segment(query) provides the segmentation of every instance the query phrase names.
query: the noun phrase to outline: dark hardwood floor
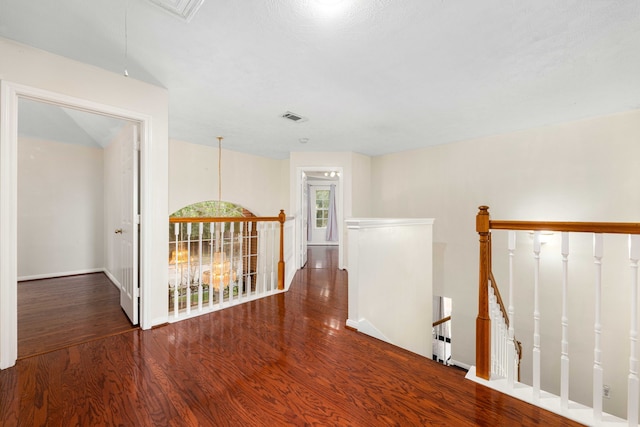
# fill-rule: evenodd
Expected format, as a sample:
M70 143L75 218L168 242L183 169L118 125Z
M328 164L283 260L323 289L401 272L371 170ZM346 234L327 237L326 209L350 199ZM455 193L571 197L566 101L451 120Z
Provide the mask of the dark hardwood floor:
M345 328L347 301L346 272L337 270L336 248L315 247L310 249L308 266L297 274L289 292L147 331L135 330L21 360L14 367L0 372L0 424L4 426L85 426L104 425L143 426L452 426L520 426L524 425L573 426L578 424L464 379L465 373Z
M120 306L120 293L104 273L95 273L80 275L20 282L18 288L18 357L23 358L131 330L132 325Z

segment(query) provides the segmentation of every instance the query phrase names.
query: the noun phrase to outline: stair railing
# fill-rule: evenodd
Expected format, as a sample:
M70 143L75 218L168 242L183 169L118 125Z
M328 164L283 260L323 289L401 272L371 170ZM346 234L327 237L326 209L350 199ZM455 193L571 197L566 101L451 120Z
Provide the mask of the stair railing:
M601 309L601 262L603 254L603 234L628 234L631 277L629 345L629 364L627 406L627 417L628 425L638 426L638 403L640 396L640 380L638 372L638 264L640 260L640 223L580 222L518 221L490 220L488 206L480 206L476 219L476 229L479 235L479 304L476 322L476 377L489 380L492 374L499 375L495 370L498 361L493 361L502 344L493 343L492 336L502 327L491 324L503 318L511 341L515 344L513 320L514 312L512 300L513 290L513 259L515 247L515 231L533 231L534 275L534 305L532 362L533 403L540 399L540 333L539 280L541 241L541 231L562 232L562 283L560 408L563 413L568 410L569 380L568 326L567 296L569 241L569 232L593 233L593 253L596 270L593 379L593 419L598 423L603 420L602 403L603 379L600 313ZM505 310L493 275L491 258L491 230L508 230L509 276L509 307ZM514 378L510 376L508 387L513 388ZM501 308L492 310L492 304ZM515 358L506 358L511 363Z
M277 217L172 217L168 220L170 224L169 297L169 314L172 321L181 320L272 294L285 289L284 234L285 213L282 209Z
M451 321L451 316L447 316L436 321L432 325L434 338L435 340L436 350L433 354L434 360L446 365L448 364L448 361L451 355L450 348L451 342L451 338L450 334L445 333L444 327L447 323ZM447 344L449 344L449 350L447 353Z

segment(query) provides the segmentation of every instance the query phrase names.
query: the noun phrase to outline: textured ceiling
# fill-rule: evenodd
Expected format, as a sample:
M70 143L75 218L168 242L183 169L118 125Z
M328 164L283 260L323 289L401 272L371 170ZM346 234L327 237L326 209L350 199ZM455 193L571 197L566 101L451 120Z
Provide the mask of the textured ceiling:
M127 69L130 77L168 88L170 99L170 138L215 146L217 135L223 135L229 149L277 158L286 158L290 151L351 151L375 155L501 133L640 108L640 0L595 1L583 0L490 1L392 0L206 0L189 23L144 0L0 0L0 36L120 73ZM309 118L300 124L279 117L287 110ZM124 16L126 3L128 27L128 58L125 62ZM307 144L299 144L299 138L310 138Z

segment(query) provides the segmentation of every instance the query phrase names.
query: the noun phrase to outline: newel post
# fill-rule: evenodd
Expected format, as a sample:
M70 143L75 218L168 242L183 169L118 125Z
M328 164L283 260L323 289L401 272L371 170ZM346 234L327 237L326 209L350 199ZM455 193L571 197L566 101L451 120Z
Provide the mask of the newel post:
M489 306L488 285L490 270L490 218L487 206L480 206L479 211L476 217L476 230L479 235L480 250L479 263L479 299L478 314L476 320L476 376L488 380L490 377L491 355L491 324L489 314Z
M284 225L286 218L284 210L280 210L280 212L278 216L278 220L280 224L280 242L279 251L278 274L278 289L283 291L284 287L285 266L284 257Z

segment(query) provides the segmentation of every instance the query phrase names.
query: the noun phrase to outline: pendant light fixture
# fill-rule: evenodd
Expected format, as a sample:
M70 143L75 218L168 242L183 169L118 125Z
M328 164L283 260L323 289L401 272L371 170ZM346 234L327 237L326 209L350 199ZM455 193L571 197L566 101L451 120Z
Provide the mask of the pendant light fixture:
M219 291L220 283L224 288L228 288L231 282L235 282L236 278L236 272L232 271L231 260L227 253L225 253L224 233L224 229L221 229L219 236L220 240L217 245L217 248L213 255L213 288ZM221 197L222 180L221 167L221 159L222 153L221 148L222 136L218 136L218 201L216 209L216 216L221 217L222 210ZM220 223L221 227L224 223Z

